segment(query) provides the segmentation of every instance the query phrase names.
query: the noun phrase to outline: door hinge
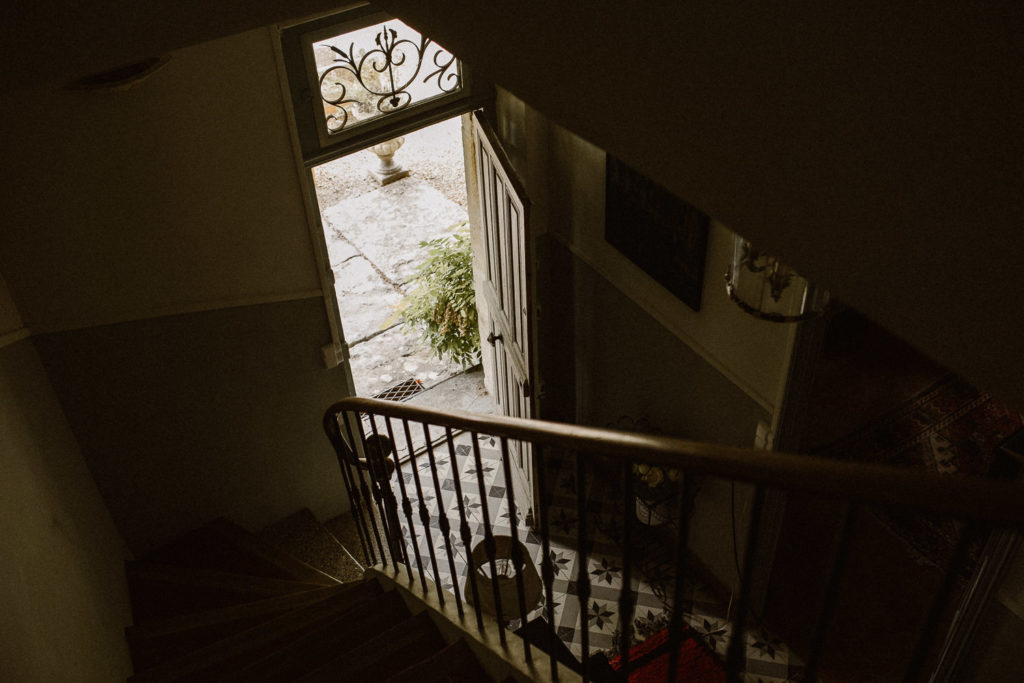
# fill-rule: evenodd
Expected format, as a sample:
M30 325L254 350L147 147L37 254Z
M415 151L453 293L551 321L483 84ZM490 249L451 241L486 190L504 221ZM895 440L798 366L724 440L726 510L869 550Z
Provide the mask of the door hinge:
M350 356L347 344L329 344L322 347L321 352L326 369L332 369L346 362Z

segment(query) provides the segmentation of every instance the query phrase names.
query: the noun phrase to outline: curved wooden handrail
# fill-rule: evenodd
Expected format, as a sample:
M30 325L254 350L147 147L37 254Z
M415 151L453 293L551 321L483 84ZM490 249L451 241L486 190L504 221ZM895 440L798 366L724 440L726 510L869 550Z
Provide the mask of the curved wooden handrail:
M344 398L330 407L325 416L335 417L343 412L361 412L521 440L566 450L680 468L688 472L759 484L769 487L864 503L906 506L950 517L1024 528L1024 485L966 476L958 477L888 466L856 463L788 453L725 446L670 437L567 424L548 421L469 413L461 411L430 409L408 404L368 398Z

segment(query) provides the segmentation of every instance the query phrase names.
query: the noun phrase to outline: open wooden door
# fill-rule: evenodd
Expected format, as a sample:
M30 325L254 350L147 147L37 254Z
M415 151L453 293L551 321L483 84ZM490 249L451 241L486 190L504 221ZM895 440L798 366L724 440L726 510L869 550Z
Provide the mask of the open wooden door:
M482 290L478 294L486 303L485 329L488 333L482 351L490 357L497 403L504 416L530 418L533 413L532 383L530 377L531 328L530 319L530 262L527 218L529 207L522 184L516 176L491 126L477 112L473 115L474 141L483 227L486 268ZM535 518L533 505L535 498L532 455L529 445L510 442L510 452L517 508L532 527Z

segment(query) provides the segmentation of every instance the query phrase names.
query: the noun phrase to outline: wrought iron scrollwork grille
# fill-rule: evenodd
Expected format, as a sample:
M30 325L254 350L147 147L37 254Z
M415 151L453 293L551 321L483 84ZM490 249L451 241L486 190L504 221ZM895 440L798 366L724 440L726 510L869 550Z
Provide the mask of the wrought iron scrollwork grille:
M459 64L454 56L427 36L422 36L397 21L381 25L369 50L350 40L347 49L330 43L352 35L348 34L317 44L333 54L333 62L319 74L320 95L325 107L325 115L328 133L338 133L350 125L406 109L419 97L420 101L458 92L463 86ZM400 37L399 29L408 31L415 37ZM428 71L420 80L420 73Z

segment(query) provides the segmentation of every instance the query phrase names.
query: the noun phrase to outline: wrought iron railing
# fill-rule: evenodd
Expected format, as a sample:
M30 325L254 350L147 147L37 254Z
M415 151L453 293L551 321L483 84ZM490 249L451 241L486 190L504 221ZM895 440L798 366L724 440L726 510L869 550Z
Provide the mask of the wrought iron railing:
M594 678L586 618L592 589L587 558L593 543L588 485L611 478L621 526L614 526L622 549L621 585L618 597L618 680L623 680L654 655L669 656L668 680L674 680L684 627L681 601L687 581L692 579L689 545L696 477L707 476L754 485L738 598L731 611L732 627L725 658L728 681L739 681L744 667L745 635L751 607L754 572L767 490L797 492L840 501L843 509L828 563L826 586L817 614L802 680L817 681L821 655L833 617L855 516L865 506L895 506L964 522L907 668L906 680L919 680L935 642L940 616L965 569L974 542L992 528L1024 529L1024 497L1019 485L970 477L946 477L898 468L842 462L783 453L728 447L665 437L539 421L438 410L374 399L348 398L333 405L324 415L324 428L336 450L367 563L390 565L427 589L426 574L431 573L441 604L448 599L438 577L447 570L459 617L466 618L465 602L471 603L478 629L484 630L483 606L496 617L501 644L507 644L506 625L517 618L522 626L536 606L527 603L524 567L533 560L523 554L522 536L531 532L520 525L511 448L531 448L537 494L534 523L540 538L540 572L543 589L541 612L549 625L555 624L553 533L549 514L553 498L552 469L556 460L575 485L576 527L573 548L578 555L574 589L581 621L578 671L586 681ZM675 506L672 590L667 642L644 658L630 660L637 569L630 550L636 532L636 463L681 471L679 504ZM505 487L496 498L485 482L481 440L497 445ZM487 502L503 498L511 540L494 534L496 522ZM475 475L480 520L476 534L471 526L471 503L462 474ZM474 537L481 537L487 562L481 568L472 564ZM439 503L445 490L454 495L455 507L426 504L430 498ZM464 553L469 574L464 585L455 558ZM532 645L525 638L521 644L527 663L533 660ZM561 665L551 656L551 678L557 682ZM507 566L512 566L514 598L509 600ZM510 557L499 557L498 545L508 549Z

